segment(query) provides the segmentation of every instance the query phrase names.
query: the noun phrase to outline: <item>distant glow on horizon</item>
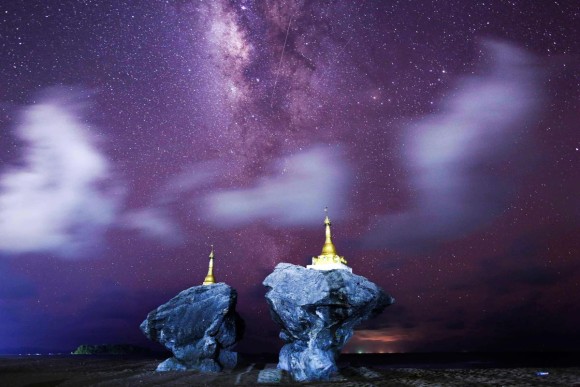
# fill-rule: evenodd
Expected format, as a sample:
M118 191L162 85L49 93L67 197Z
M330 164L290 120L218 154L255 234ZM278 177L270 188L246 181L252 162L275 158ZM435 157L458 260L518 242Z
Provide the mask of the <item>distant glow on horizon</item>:
M405 330L397 328L394 329L360 330L355 330L353 335L342 351L345 353L357 353L360 351L367 353L383 353L406 352L405 345L418 339L418 332L415 330ZM388 313L388 307L385 312Z

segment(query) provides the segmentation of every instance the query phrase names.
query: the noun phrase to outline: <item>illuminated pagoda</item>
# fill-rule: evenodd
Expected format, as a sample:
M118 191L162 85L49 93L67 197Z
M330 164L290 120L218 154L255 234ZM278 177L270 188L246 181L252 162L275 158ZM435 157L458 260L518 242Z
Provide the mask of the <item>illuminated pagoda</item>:
M325 228L325 242L322 249L322 253L316 257L312 257L312 265L307 266L308 269L323 270L333 270L335 269L346 270L352 273L352 269L346 265L347 263L343 256L339 256L332 241L331 232L331 222L328 216L328 209L325 207L325 214L326 214L324 222Z
M213 274L213 270L214 252L213 245L211 245L211 251L209 257L209 265L208 272L204 280L203 285L206 285L215 284L215 279Z

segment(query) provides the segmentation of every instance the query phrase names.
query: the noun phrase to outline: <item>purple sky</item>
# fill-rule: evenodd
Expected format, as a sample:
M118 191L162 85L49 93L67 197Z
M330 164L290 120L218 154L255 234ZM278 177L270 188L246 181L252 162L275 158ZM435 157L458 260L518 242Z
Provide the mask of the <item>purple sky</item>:
M262 282L279 261L307 265L324 242L323 208L328 205L337 249L355 271L384 288L398 300L378 318L363 325L347 347L347 351L566 350L579 348L580 307L576 295L580 294L580 8L575 1L223 1L8 1L0 5L0 352L69 350L83 343L148 343L138 327L148 312L183 289L201 284L206 274L210 244L216 245L215 276L239 290L238 309L248 326L240 351L275 351L282 345L267 309Z

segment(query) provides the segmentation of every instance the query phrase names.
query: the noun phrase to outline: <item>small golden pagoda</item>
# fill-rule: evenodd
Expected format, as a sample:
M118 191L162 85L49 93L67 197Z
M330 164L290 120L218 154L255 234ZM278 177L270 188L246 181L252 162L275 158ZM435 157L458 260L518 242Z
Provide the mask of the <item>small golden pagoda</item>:
M215 283L215 279L213 274L213 270L214 252L213 245L211 245L211 251L209 257L210 258L208 272L203 283L203 285L208 285L213 284Z
M328 216L328 210L326 206L325 211L325 218L324 222L325 228L325 242L322 249L322 253L318 256L312 258L312 265L308 265L306 268L320 270L329 270L338 269L352 271L352 269L346 265L348 263L343 256L339 256L335 247L332 241L331 228L331 222Z

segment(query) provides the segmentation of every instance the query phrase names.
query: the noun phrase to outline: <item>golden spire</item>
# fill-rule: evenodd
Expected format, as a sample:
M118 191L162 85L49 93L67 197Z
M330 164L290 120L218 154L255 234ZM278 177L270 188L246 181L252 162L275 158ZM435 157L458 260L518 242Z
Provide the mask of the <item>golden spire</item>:
M328 209L329 208L325 207L325 218L324 222L325 226L325 238L326 236L325 242L323 246L321 255L328 256L333 256L338 255L335 247L332 241L331 236L331 222L328 216Z
M312 261L312 265L307 267L313 267L311 266L320 267L330 267L326 265L331 265L332 266L338 264L346 267L347 261L341 256L339 256L334 245L332 241L331 228L331 222L328 216L328 209L329 208L325 207L325 218L324 222L325 228L325 242L323 246L321 255L317 257L313 257Z
M215 284L215 279L213 273L213 268L214 252L213 245L211 245L211 251L209 257L210 258L209 263L208 273L205 278L203 285Z

